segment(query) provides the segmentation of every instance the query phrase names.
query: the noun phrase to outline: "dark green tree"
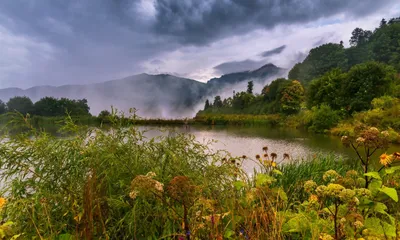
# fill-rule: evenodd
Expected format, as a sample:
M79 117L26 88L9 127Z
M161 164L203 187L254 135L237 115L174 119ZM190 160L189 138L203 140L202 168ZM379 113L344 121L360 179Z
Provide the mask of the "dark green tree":
M380 23L380 26L379 27L381 28L387 25L387 21L383 18Z
M213 107L218 108L219 108L223 107L223 103L220 96L216 96L214 99Z
M362 63L351 68L347 74L345 82L343 83L342 90L343 101L346 109L350 112L359 111L370 109L372 99L388 94L389 95L393 93L393 89L396 79L396 72L394 68L382 63L372 62Z
M249 81L247 87L247 93L252 94L253 94L253 89L254 85L253 81Z
M206 110L210 108L210 103L208 99L205 101L204 111L205 110Z
M303 62L295 65L293 69L289 73L289 79L294 80L298 80L306 85L312 80L321 76L327 72L335 68L339 68L343 70L347 69L347 59L344 47L339 44L329 43L318 47L311 50L309 54Z
M63 109L61 109L59 105L59 101L56 98L52 97L46 97L42 98L34 104L34 106L35 112L34 110L35 115L46 116L59 116L64 114Z
M340 109L343 104L342 94L341 91L344 81L346 81L346 74L339 69L335 69L328 72L321 77L312 81L309 86L307 93L307 106L310 108L314 106L319 106L323 104L328 105L334 109Z
M108 117L112 114L107 110L103 110L99 113L98 117L103 119Z
M357 28L353 30L352 35L350 41L350 45L353 46L359 46L359 45L367 43L372 35L372 32L368 30L364 30L361 28Z
M4 114L7 110L6 104L1 100L0 101L0 114Z
M33 103L30 98L29 98L25 96L15 96L17 97L10 98L8 102L7 103L7 107L8 111L17 111L24 115L28 113L33 113L34 111L34 107Z

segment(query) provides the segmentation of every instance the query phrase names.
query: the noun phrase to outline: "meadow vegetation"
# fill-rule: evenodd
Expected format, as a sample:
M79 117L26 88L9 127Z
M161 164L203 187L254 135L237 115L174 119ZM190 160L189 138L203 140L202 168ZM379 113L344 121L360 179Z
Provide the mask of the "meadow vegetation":
M0 178L2 185L0 239L398 239L400 235L400 206L398 202L400 167L400 153L389 153L378 156L375 149L387 149L389 133L376 128L362 127L353 130L353 135L343 137L343 144L357 151L359 158L345 161L331 156L316 156L307 161L290 160L290 153L279 156L265 146L257 156L231 156L228 152L210 150L209 145L199 144L192 135L180 134L147 139L137 127L123 121L129 117L116 116L113 112L107 118L111 125L107 130L76 125L69 116L60 131L69 137L58 138L33 127L29 117L12 121L10 125L24 124L25 131L18 134L7 134L2 137L0 148ZM250 173L243 171L242 166L248 161L256 162L259 166Z

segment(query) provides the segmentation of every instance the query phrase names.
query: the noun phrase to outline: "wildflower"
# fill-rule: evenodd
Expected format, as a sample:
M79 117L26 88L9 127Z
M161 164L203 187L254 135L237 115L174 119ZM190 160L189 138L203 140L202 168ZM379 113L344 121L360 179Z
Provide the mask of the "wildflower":
M350 146L350 142L351 144L349 137L347 136L342 136L341 140L344 145L346 146Z
M358 188L360 189L356 189L356 194L359 196L371 197L372 195L371 191L369 189L363 188Z
M231 163L234 164L236 163L236 160L235 159L231 159Z
M362 222L357 220L358 221L356 221L352 224L358 229L362 228L364 225Z
M393 155L394 159L395 157L395 160L399 160L400 162L400 152L397 152L393 153Z
M340 223L344 224L346 222L346 218L341 218L340 221Z
M277 158L277 154L275 153L271 153L271 158L273 161Z
M314 203L319 201L317 200L319 200L317 195L312 194L309 198L309 202L313 202Z
M134 190L129 193L129 197L132 199L135 199L139 193L138 191Z
M335 197L339 196L339 195L345 188L343 186L339 184L334 184L332 183L328 185L325 189L325 190L324 194L328 196Z
M284 153L283 155L283 159L290 159L290 155L288 153Z
M273 162L272 161L271 166L275 168L277 166L276 162Z
M389 155L385 153L381 155L380 158L380 163L385 166L389 165L393 160L393 156L391 155Z
M0 197L0 209L2 209L6 203L8 201L4 198Z
M326 181L332 182L337 181L335 180L341 176L334 170L328 170L323 176L323 180Z
M355 198L354 196L353 201L355 204L355 205L359 205L360 202L358 198L356 196Z
M163 184L157 181L156 180L154 186L157 191L162 192L163 192Z
M317 184L312 180L308 180L310 181L306 181L304 184L304 188L306 192L312 192L317 186Z
M379 132L379 131L376 127L372 127L368 130L371 131L373 133L378 134Z
M339 193L339 197L342 201L347 202L353 199L353 198L356 194L354 190L348 189L344 189Z
M266 158L268 158L268 154L266 154L262 155Z
M334 240L334 239L331 235L324 233L322 233L319 238L321 240Z
M389 132L387 131L383 131L382 130L381 135L385 137L389 137Z
M265 152L269 151L268 150L268 147L266 146L265 146L261 149Z
M327 187L325 185L321 185L316 188L316 193L321 196L325 195L326 189Z
M354 177L358 176L358 172L355 170L350 170L346 172L346 176L349 177Z
M255 158L259 160L260 159L260 155L258 153L255 157L257 157Z
M148 172L146 175L146 177L153 178L157 175L153 172Z
M245 159L248 157L245 155L243 155L242 158Z
M360 144L365 142L365 138L361 137L358 137L356 140L357 143Z

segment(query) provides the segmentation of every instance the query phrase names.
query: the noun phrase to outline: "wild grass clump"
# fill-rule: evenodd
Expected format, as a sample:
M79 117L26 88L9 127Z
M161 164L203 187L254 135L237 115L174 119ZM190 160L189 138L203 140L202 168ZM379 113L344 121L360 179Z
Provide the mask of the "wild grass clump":
M224 152L216 152L195 140L193 136L182 134L147 139L135 126L127 124L136 122L134 118L129 121L113 112L107 119L112 125L106 130L75 125L72 118L66 117L61 132L69 137L58 138L34 128L26 116L12 124L24 124L25 131L16 135L8 134L0 138L0 180L2 184L2 197L0 201L0 239L219 239L351 239L363 237L367 239L395 239L399 237L399 211L398 200L400 164L400 153L385 154L380 157L381 169L374 169L370 163L378 160L368 149L373 147L374 136L385 137L387 132L377 132L362 138L347 138L344 144L357 144L355 149L366 149L368 161L366 166L362 155L352 166L330 156L324 157L317 156L310 161L294 162L284 165L277 161L276 154L268 152L268 147L262 148L262 155L257 155L255 160L261 167L251 175L243 171L242 165L251 159L245 156L235 158ZM289 153L283 157L289 159Z

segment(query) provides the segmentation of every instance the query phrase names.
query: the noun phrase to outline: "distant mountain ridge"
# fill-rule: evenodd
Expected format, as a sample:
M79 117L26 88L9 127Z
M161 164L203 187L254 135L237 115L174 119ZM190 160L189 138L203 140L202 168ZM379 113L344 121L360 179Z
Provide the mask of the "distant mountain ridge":
M258 81L275 75L283 70L272 64L268 64L256 70L234 73L224 75L219 78L214 78L206 83L201 82L191 79L178 77L168 74L150 75L145 73L131 76L125 78L103 82L83 85L43 86L38 86L26 89L12 88L0 89L0 99L7 102L9 98L16 96L26 96L30 98L35 102L41 98L46 96L50 96L58 98L64 97L72 99L78 99L87 98L92 114L97 114L104 109L109 109L111 105L121 110L125 111L132 107L137 107L139 116L148 117L161 117L168 118L188 116L196 112L199 105L203 103L205 98L216 93L224 87L228 85L232 86L239 83L250 80Z

